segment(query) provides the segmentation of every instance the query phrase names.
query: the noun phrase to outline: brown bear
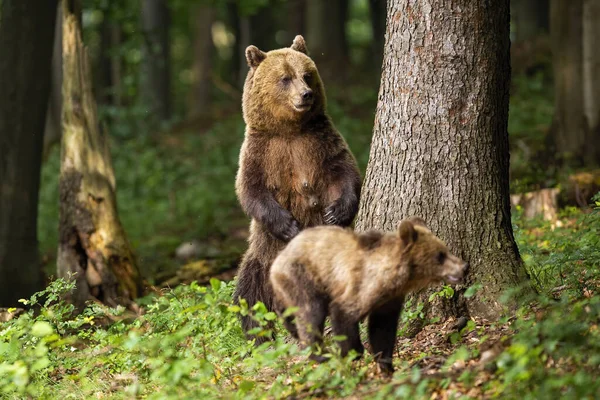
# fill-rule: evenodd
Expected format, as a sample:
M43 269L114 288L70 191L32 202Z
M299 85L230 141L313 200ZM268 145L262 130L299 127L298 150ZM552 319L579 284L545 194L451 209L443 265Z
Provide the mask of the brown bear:
M350 230L337 227L317 227L305 230L290 242L273 263L270 274L270 279L277 301L279 314L288 307L299 307L295 313L296 325L289 316L284 321L286 328L306 346L321 347L325 317L330 314L333 334L347 336L340 344L343 357L353 348L361 355L364 350L359 333L359 321L368 316L368 333L370 345L380 371L387 374L393 372L392 357L396 336L398 320L406 294L438 282L459 283L463 278L469 265L449 252L447 246L428 229L420 218L414 217L401 222L397 233L383 233L375 230L357 234ZM323 356L311 355L314 360L323 361Z
M244 85L242 105L246 130L239 161L239 168L236 179L236 192L244 212L251 217L249 247L241 262L233 300L245 299L250 307L261 300L270 311L274 309L272 290L269 281L269 269L276 256L292 238L305 228L324 224L349 226L357 213L361 186L361 179L354 156L326 113L326 99L323 85L315 64L307 54L306 45L302 36L296 36L291 47L271 51L266 53L253 46L246 48L246 58L250 68ZM242 317L242 326L245 332L257 325L251 317ZM257 337L258 344L267 338Z

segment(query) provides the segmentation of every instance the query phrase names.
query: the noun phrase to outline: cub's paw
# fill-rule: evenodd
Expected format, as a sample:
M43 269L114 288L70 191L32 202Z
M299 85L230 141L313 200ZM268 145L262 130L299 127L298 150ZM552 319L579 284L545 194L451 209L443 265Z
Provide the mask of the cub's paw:
M377 372L384 377L388 378L392 376L394 372L394 368L391 362L387 362L379 361L381 362L377 362Z
M345 226L349 225L354 217L347 206L343 203L336 201L326 208L323 215L324 220L325 224L332 225L336 225Z
M293 217L289 217L273 227L272 234L277 238L285 242L288 242L296 236L300 232L300 228L299 224Z

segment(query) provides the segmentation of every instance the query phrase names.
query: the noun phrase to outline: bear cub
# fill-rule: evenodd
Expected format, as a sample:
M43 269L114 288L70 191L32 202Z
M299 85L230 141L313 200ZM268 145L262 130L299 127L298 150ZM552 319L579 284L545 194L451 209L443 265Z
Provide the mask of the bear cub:
M342 357L352 349L360 354L364 352L359 333L359 322L367 316L369 342L380 372L390 375L393 371L392 360L398 321L405 295L409 293L442 281L454 284L462 281L469 265L448 251L447 245L428 229L422 219L414 217L402 221L397 232L389 233L370 231L360 234L338 227L316 227L305 230L293 239L274 261L270 273L270 279L279 307L279 313L290 307L297 307L295 325L290 316L284 320L285 327L305 346L321 346L325 319L330 314L333 335L343 335L347 338L340 343ZM313 360L324 361L324 357L313 355Z

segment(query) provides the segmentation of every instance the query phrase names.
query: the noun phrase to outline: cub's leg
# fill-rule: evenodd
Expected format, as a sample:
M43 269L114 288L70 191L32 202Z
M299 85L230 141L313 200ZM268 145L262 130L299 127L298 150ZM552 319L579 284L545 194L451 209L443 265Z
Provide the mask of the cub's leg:
M329 307L331 308L330 314L333 334L337 336L341 335L346 336L345 340L339 342L342 357L346 356L351 349L355 350L359 355L362 355L364 351L364 347L360 339L359 324L353 317L345 312L339 307L333 304Z
M301 310L297 312L297 320L298 335L302 345L311 347L313 352L320 350L323 354L323 335L324 325L328 310L328 304L327 299L322 296L308 297L308 302L300 306ZM312 353L310 358L319 362L324 362L328 358Z
M370 313L368 321L368 331L371 348L376 360L379 371L387 375L391 375L394 369L392 363L393 352L395 344L399 317L403 304L403 298L395 299L387 303Z

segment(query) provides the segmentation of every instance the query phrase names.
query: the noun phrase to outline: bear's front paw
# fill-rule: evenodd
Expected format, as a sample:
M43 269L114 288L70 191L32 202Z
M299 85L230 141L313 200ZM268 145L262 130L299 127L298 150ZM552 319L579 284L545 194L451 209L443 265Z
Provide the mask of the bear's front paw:
M329 225L335 225L346 226L350 224L354 215L349 215L348 208L343 205L345 204L336 201L325 209L323 216L325 223Z
M275 226L272 232L275 237L285 242L289 242L293 238L300 232L300 227L298 222L294 219L290 217L279 225Z

